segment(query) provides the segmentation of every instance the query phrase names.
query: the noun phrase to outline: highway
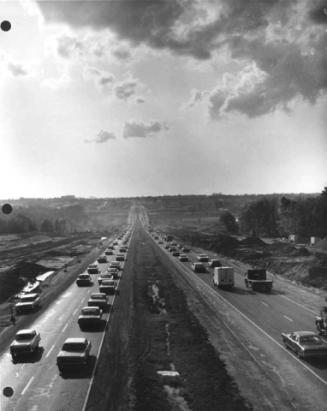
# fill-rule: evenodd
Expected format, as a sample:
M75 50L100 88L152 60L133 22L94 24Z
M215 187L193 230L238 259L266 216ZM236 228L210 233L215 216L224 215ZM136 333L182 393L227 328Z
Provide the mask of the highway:
M244 282L244 269L243 265L216 254L199 249L193 250L188 254L189 262L181 262L168 251L164 247L166 243L160 244L152 237L152 241L161 249L161 253L173 263L179 273L204 299L207 311L221 319L223 325L227 327L234 337L240 341L243 347L259 365L262 359L261 367L267 371L272 370L277 374L281 389L289 388L293 399L289 405L289 409L321 410L326 409L327 399L327 360L305 361L299 359L290 351L285 348L281 340L281 333L302 330L315 331L315 315L318 311L319 301L316 295L279 279L274 279L274 288L271 294L258 293L246 288ZM210 258L219 258L225 265L234 267L235 273L235 288L233 292L214 288L212 281L212 269L208 267L208 273L194 273L190 264L197 261L196 256L201 253L208 254ZM313 305L309 305L311 295ZM305 407L301 408L300 404L306 403ZM321 306L325 302L320 299ZM298 407L293 405L299 402Z
M77 322L81 309L85 306L91 293L99 291L97 277L101 274L91 274L94 281L91 287L79 287L74 283L63 292L30 326L38 331L41 335L41 348L40 353L32 358L23 359L14 364L8 349L0 358L1 380L1 388L10 386L15 391L11 398L1 397L1 411L12 410L22 411L31 410L35 411L54 410L85 410L88 394L92 383L96 363L111 314L111 310L103 315L107 325L102 330L92 331L81 331ZM60 375L56 363L56 358L66 338L83 336L90 340L92 344L91 352L92 360L90 365L84 373L79 372ZM115 255L108 257L108 263L99 264L100 272L105 272L111 260L115 259ZM115 295L109 297L110 306L114 305Z

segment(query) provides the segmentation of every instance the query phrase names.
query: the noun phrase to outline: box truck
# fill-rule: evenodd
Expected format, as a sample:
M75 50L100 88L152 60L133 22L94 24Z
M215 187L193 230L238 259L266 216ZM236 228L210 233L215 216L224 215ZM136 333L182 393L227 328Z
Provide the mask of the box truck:
M213 282L214 286L231 290L234 286L234 269L231 267L216 267L214 268L213 277Z

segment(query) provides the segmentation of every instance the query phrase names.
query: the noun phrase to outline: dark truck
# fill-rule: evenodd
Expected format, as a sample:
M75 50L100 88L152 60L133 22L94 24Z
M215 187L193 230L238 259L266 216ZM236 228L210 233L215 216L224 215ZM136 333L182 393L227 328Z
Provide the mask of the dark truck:
M249 269L245 274L244 279L246 288L247 287L252 288L253 291L270 292L272 289L273 281L267 279L267 274L265 269Z
M325 306L321 308L320 315L316 316L315 321L316 327L319 334L327 336L327 306Z

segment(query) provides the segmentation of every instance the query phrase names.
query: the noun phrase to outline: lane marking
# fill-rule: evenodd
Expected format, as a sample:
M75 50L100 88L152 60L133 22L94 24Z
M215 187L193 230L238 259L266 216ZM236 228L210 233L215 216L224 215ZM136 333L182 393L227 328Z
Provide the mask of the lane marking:
M53 344L48 352L47 351L46 358L50 355L50 354L54 348L55 346L55 344Z
M78 309L77 307L73 312L73 316L77 313Z
M82 410L82 411L86 411L87 404L91 390L93 383L97 366L99 358L99 357L102 347L106 333L106 329L113 309L114 303L117 293L117 291L114 295L113 298L108 315L107 322L106 320L106 325L103 332L101 341L98 350L96 357L96 359L92 373L92 374L87 392ZM117 283L116 291L119 287L119 286L122 276L122 271ZM133 228L129 241L128 246L129 247L135 229Z
M66 329L68 327L69 323L67 323L64 327L61 332L63 333Z
M31 384L34 378L34 376L32 376L23 390L21 394L21 395L25 395L24 394L27 390Z
M313 313L313 314L317 315L317 312L312 310L301 304L286 296L282 295L279 297L281 297L289 301L306 310L309 312Z
M261 302L264 306L269 307L269 306L266 302L262 301Z
M294 360L303 367L310 373L314 376L323 384L327 387L327 382L308 366L299 359L293 355L289 350L276 340L253 321L235 306L222 296L220 293L215 294L216 298L220 299L226 304L231 307L237 312L245 319L257 329L265 335L265 336L286 353ZM211 292L213 291L209 285L202 279L184 265L178 265L176 261L176 266L182 268L186 268L183 270L185 275L190 275L190 273L193 277L199 281ZM172 262L177 260L171 259ZM148 234L151 239L152 237ZM152 241L156 244L154 240Z
M284 318L291 322L293 322L293 319L285 315L283 315Z

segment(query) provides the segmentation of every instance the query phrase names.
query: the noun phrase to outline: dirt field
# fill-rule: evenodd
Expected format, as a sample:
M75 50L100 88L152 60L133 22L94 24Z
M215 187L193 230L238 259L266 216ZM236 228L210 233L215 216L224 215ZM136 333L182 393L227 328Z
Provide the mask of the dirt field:
M120 294L115 306L115 311L106 337L97 372L97 376L87 409L92 410L135 410L140 411L149 410L153 411L178 410L223 410L238 411L251 409L241 396L235 383L228 374L224 363L210 343L206 331L189 309L183 291L177 287L169 269L149 238L137 230L130 249L121 284ZM179 378L162 378L157 371L176 371L180 374Z

